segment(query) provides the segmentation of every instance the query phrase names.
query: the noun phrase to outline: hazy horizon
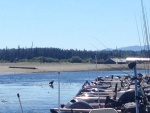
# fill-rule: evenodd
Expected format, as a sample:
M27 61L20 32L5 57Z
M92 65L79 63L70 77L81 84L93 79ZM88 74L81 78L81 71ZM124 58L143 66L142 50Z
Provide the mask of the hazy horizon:
M6 49L7 48L7 49L18 49L18 47L20 48L25 48L26 49L26 48L58 48L58 49L63 49L63 50L71 50L71 48L70 49L63 49L63 48L59 48L59 47L34 47L34 46L31 46L31 47L22 47L19 44L18 47L15 48L8 48L8 47L5 47L5 48L0 48L0 49ZM135 48L136 49L135 47L138 47L141 48L141 46L140 45L131 45L131 46L126 46L126 47L116 47L116 48L104 48L104 49L101 49L101 50L115 50L115 49L124 49L125 48L126 49L126 48L132 48L132 49ZM100 50L100 49L97 49L97 50L90 50L90 49L89 50L88 49L73 49L73 50L87 50L87 51L97 51L97 50ZM142 46L143 47L143 46ZM133 47L133 48L132 47ZM138 48L137 48L138 49Z

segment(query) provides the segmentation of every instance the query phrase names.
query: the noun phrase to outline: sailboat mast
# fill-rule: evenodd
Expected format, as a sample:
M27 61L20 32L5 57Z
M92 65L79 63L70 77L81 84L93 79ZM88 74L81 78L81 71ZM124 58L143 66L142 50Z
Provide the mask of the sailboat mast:
M96 52L95 58L96 66L96 74L97 72L97 50ZM98 92L98 98L99 96L98 101L99 107L100 109L100 96ZM97 78L97 83L98 81L98 76ZM98 91L99 93L99 89L98 87Z
M134 73L135 85L135 97L136 109L136 113L139 113L139 104L138 100L139 102L138 97L138 91L137 78L137 73L136 66L136 62L132 62L128 64L129 69L134 69Z
M146 18L145 10L143 0L141 0L142 14L143 18L144 30L145 38L147 50L148 52L147 51L148 55L148 58L150 58L150 56L149 49L150 51L149 44L149 37L150 39L149 35L149 31L148 20ZM149 69L149 64L147 65L148 67ZM148 72L149 74L149 70L147 70Z
M58 72L58 104L59 112L57 113L60 113L60 72Z
M144 25L144 32L146 40L147 48L149 51L149 37L148 32L149 34L148 28L148 24L146 20L146 17L144 7L143 0L141 0L142 13ZM148 56L149 58L150 56L150 55Z

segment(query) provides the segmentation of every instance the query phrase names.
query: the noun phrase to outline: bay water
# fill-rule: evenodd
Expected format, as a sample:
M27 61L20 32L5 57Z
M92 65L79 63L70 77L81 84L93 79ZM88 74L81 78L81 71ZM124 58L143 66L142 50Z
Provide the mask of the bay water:
M60 72L60 75L58 72L44 73L21 74L0 74L0 113L21 113L21 109L20 104L22 105L23 111L25 113L50 113L50 108L58 107L58 85L60 83L60 102L61 104L65 104L72 99L81 88L85 81L87 80L90 82L94 80L98 76L109 76L113 75L118 76L122 76L128 74L134 74L133 71L128 71L124 70L122 71L89 71L83 72L85 71L79 72ZM53 87L49 87L49 83L51 80L55 80L54 81ZM143 70L139 70L140 74L146 72ZM17 96L18 93L20 96L20 102ZM58 83L59 79L60 77L60 81L59 83Z

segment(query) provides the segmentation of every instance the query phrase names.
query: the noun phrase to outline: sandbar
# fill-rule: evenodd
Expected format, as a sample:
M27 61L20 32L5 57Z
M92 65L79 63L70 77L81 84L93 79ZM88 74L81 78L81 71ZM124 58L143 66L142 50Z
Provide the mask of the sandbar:
M113 71L120 70L128 70L129 68L128 69L128 64L99 64L95 65L97 64L85 63L35 63L31 62L33 63L27 62L21 62L17 63L0 63L0 74L10 74L27 73L35 73L52 72L63 72L80 71L93 71L100 70L98 71L103 70L101 71L106 70L115 70ZM137 64L137 69L145 69L146 66L143 64Z

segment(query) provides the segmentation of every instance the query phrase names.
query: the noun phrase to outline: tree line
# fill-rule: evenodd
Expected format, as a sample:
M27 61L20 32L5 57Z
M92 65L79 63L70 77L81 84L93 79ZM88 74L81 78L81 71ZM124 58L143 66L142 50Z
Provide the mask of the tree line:
M100 63L104 63L107 59L112 58L118 58L135 57L146 57L143 55L149 54L149 52L147 51L131 51L113 50L107 50L95 51L79 50L75 49L77 50L69 49L71 50L56 48L37 48L39 47L33 48L20 48L19 45L17 49L10 49L6 48L4 49L0 49L0 62L50 62L48 63L55 62L64 62L81 63L89 63L87 62L94 63L96 58L99 64Z

